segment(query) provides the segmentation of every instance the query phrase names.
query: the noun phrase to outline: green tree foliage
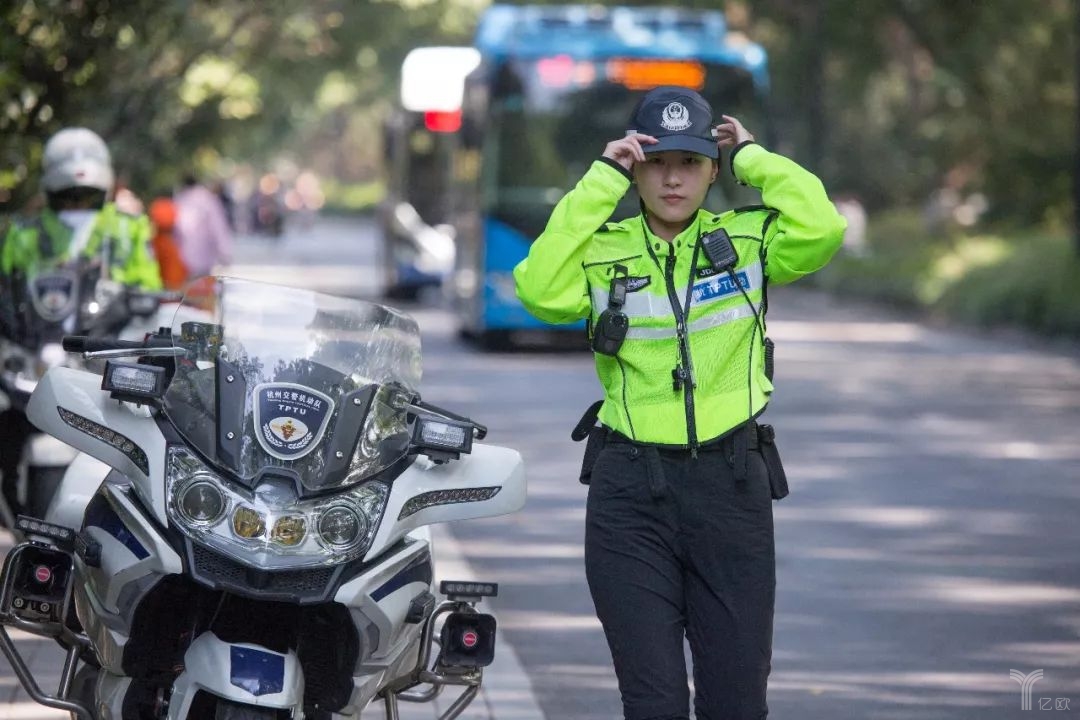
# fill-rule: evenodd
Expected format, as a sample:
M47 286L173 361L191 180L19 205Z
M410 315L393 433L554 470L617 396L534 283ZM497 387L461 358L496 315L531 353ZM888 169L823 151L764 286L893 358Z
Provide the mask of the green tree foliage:
M180 0L15 0L0 5L0 208L21 206L33 192L43 139L64 125L81 124L99 131L111 145L119 168L143 192L169 186L180 169L194 165L211 168L222 156L261 162L286 149L324 174L345 181L372 179L379 163L379 122L394 99L400 63L408 50L418 45L467 43L484 0ZM946 185L988 196L991 215L1017 224L1065 219L1070 200L1076 109L1074 0L1015 2L915 0L726 0L729 20L770 51L778 145L822 174L832 190L857 193L870 208L922 204L934 190ZM718 0L682 0L679 7L718 7ZM646 0L627 0L632 5L665 4Z
M284 0L19 0L0 9L0 211L21 207L35 192L42 145L47 137L65 125L85 125L100 133L110 145L118 171L142 192L167 189L186 168L210 169L224 156L264 162L288 146L306 160L323 161L324 171L347 179L370 177L379 155L379 114L394 91L397 68L410 46L432 42L466 43L475 22L476 8L447 0L368 1L314 0L301 4Z
M824 175L831 186L857 193L872 207L921 204L932 191L945 185L988 195L991 216L1019 223L1064 220L1070 200L1076 119L1075 4L1072 0L1040 0L1034 3L908 0L746 0L751 14L750 32L770 50L778 112L787 145Z

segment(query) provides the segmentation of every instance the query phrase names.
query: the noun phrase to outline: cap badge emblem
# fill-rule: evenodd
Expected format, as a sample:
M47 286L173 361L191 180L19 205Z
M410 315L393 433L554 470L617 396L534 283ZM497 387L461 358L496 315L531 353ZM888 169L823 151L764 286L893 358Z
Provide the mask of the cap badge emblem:
M674 132L682 131L688 128L692 125L687 108L682 104L678 102L670 102L664 109L662 115L661 126L665 129Z

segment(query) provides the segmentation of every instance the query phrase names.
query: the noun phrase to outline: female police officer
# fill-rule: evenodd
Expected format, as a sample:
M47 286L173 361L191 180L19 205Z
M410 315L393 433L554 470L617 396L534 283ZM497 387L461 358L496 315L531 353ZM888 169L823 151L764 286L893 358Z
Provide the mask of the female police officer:
M635 109L626 136L610 143L573 190L561 200L527 258L515 270L518 296L534 315L551 323L588 319L604 400L589 445L602 445L592 465L586 522L585 558L588 583L611 650L627 720L688 718L689 698L682 638L689 640L693 658L696 714L699 720L738 720L767 717L766 686L771 657L775 570L771 500L787 493L770 427L755 423L771 396L771 343L765 338L766 284L790 282L822 267L840 246L845 225L816 177L793 162L759 146L736 118L727 116L714 128L711 106L693 89L662 86L647 93ZM764 205L716 214L700 207L719 170L719 148L731 148L730 168L738 180L760 190ZM631 184L637 183L642 214L618 223L605 223Z

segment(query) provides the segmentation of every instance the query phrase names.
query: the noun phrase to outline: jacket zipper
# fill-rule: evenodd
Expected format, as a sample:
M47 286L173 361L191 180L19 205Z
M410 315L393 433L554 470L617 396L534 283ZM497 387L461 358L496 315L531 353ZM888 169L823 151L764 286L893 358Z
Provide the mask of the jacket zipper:
M697 447L696 425L693 393L695 380L690 352L687 323L675 287L674 274L676 257L669 247L669 253L665 262L666 269L665 278L668 296L676 319L677 334L681 364L681 376L684 393L685 412L688 442L692 455L696 457Z

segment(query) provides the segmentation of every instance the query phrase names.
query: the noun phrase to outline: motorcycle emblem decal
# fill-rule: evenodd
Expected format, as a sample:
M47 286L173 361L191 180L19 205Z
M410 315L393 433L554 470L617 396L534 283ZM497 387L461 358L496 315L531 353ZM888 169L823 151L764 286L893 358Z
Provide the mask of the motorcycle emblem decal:
M262 383L254 388L254 417L257 439L265 451L272 456L284 460L296 460L310 453L319 443L325 431L334 407L334 401L325 394L295 383Z
M674 132L682 131L692 126L687 108L682 104L678 102L670 102L664 109L662 115L661 126L665 129Z
M76 308L78 299L77 286L77 280L74 273L58 272L40 274L29 280L29 286L32 303L37 314L43 319L49 322L58 322L68 317Z
M270 425L273 432L282 440L287 442L291 440L293 435L299 432L300 436L298 440L306 436L309 432L305 424L299 421L294 422L292 418L288 418L283 422L271 423Z

